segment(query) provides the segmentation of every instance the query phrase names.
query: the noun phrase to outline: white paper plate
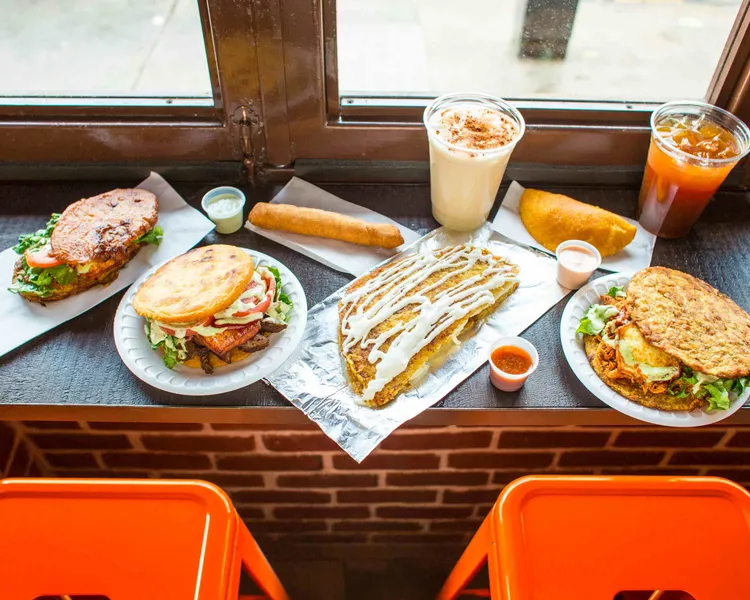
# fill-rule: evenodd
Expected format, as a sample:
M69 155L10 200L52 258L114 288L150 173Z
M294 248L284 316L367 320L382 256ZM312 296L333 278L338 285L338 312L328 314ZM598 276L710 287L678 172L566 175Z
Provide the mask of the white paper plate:
M561 323L561 338L564 354L573 371L588 390L612 408L636 419L659 425L675 427L693 427L711 424L723 420L739 410L750 395L750 388L746 389L741 398L735 398L731 401L729 410L708 412L701 410L673 412L649 408L628 400L604 384L590 365L585 354L582 335L576 333L579 322L585 311L590 305L598 302L600 296L605 294L611 286L627 286L633 274L615 273L594 280L576 292L568 303L563 313Z
M131 300L140 286L160 265L155 266L135 281L125 294L115 315L114 328L115 344L122 359L131 372L145 382L161 390L186 395L212 395L232 391L251 384L267 376L285 362L301 340L307 322L307 304L305 295L300 283L290 270L278 261L260 252L243 248L252 258L256 266L273 266L278 267L282 281L282 291L290 297L294 305L287 328L279 333L271 335L269 347L240 362L216 369L212 375L207 375L200 369L178 366L171 370L164 366L160 352L152 349L144 331L145 320L134 312Z

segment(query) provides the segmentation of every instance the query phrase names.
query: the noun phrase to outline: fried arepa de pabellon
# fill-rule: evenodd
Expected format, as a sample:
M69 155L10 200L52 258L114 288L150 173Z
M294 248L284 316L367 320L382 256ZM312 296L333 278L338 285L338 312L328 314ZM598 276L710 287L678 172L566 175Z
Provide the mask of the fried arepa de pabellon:
M649 391L640 383L636 383L622 376L621 372L613 373L614 365L612 360L603 360L603 351L607 351L606 345L596 336L584 335L584 349L587 357L594 371L606 385L624 397L645 407L668 411L690 411L700 408L704 408L708 405L707 401L691 396L680 398L667 392L655 393ZM615 353L614 348L610 352Z
M161 267L139 288L133 299L133 307L137 313L149 319L168 324L193 324L206 320L216 313L230 306L247 287L254 273L253 259L240 249L230 245L212 245L194 249L169 261Z
M410 386L412 377L426 367L431 359L455 344L455 339L493 311L517 288L518 267L500 257L493 255L489 250L466 246L448 248L433 252L434 259L426 261L425 266L435 259L443 261L443 268L435 271L394 294L393 301L402 300L405 296L414 295L426 296L432 302L436 302L438 296L476 276L474 285L477 289L486 284L501 271L508 279L499 280L491 289L486 290L480 304L448 326L426 345L403 361L403 369L370 398L365 395L367 388L378 377L378 367L381 361L371 362L370 355L374 347L372 342L390 331L396 332L382 343L380 350L387 353L398 339L400 330L413 324L421 315L421 304L417 302L407 304L386 318L379 318L363 339L348 349L344 346L348 331L346 322L348 315L371 311L375 304L383 300L409 277L408 273L425 272L422 267L413 265L420 255L416 254L381 267L354 282L347 291L339 306L339 342L353 391L364 398L364 403L373 407L383 406L394 399L402 391ZM453 267L447 261L460 247L480 252L481 257L461 272L466 263L460 261ZM371 292L357 298L357 292L372 282L385 282ZM435 327L435 323L427 323L426 335ZM405 271L407 275L399 276L399 271Z
M584 351L594 371L606 385L629 400L647 407L667 411L688 411L708 406L708 401L693 396L681 397L668 393L673 378L663 381L649 381L636 365L626 365L620 352L603 341L601 336L584 335ZM634 359L655 366L679 367L679 361L647 342L636 324L631 321L625 298L613 298L609 296L602 296L600 300L602 304L616 307L620 311L615 320L618 338L622 335L629 343Z
M750 316L728 297L708 284L688 274L663 267L650 267L635 274L627 288L627 304L630 315L648 342L675 357L692 369L720 378L732 379L750 376Z
M158 202L156 196L150 192L138 189L117 189L93 197L80 200L67 207L60 218L50 238L52 254L64 264L75 265L117 259L125 255L129 246L155 226L158 218Z

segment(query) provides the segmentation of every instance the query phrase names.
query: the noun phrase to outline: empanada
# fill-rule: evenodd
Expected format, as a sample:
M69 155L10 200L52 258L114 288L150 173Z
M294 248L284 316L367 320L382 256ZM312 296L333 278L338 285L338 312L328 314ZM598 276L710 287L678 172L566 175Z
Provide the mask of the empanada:
M603 257L615 254L632 242L636 233L636 227L620 216L595 206L583 203L566 196L533 189L525 189L520 201L519 212L522 222L532 237L549 251L554 252L559 244L568 240L580 240L594 245Z

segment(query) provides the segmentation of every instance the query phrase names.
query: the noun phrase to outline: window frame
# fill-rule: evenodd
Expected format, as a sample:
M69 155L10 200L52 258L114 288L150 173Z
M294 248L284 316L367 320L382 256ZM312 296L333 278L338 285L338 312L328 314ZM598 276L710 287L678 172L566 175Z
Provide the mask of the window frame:
M77 162L190 161L242 161L243 155L237 114L242 105L252 109L261 103L257 48L252 14L240 3L221 0L196 0L198 4L213 97L92 97L76 96L54 97L0 97L0 161L17 162Z
M427 139L422 122L422 112L430 98L415 96L404 98L367 96L341 98L337 82L336 0L283 0L282 28L285 56L294 56L294 61L285 60L285 76L289 98L287 112L291 159L335 159L410 161L426 161L428 157ZM527 133L514 151L514 162L585 166L641 166L645 161L650 133L649 116L658 104L639 102L582 102L522 100L511 100L521 111L527 123ZM750 118L748 95L750 88L750 0L743 0L706 95L706 101L730 109L744 119Z
M0 98L0 161L17 163L98 163L242 161L247 159L243 152L243 131L238 120L249 111L261 124L252 148L254 164L270 166L269 172L287 173L296 160L427 161L427 140L421 120L422 110L431 98L415 96L405 98L365 96L340 98L337 79L336 0L198 0L213 98L120 97ZM514 163L560 166L641 166L645 160L649 135L648 119L655 103L513 100L527 119L527 134L514 152ZM750 0L743 0L707 93L707 101L729 109L745 121L750 120Z

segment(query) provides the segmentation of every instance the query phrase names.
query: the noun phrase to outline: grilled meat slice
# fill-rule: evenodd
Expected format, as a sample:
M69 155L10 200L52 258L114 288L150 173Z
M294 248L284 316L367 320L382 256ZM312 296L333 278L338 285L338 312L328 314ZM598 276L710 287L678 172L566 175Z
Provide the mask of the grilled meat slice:
M239 346L239 349L247 353L252 353L260 351L265 349L269 346L270 342L269 338L261 333L259 333L249 341Z
M263 319L261 323L261 332L277 333L287 328L287 324L283 323L270 319Z
M196 345L195 350L198 356L200 361L201 367L205 373L211 375L215 369L211 363L210 356L211 353L207 347Z

